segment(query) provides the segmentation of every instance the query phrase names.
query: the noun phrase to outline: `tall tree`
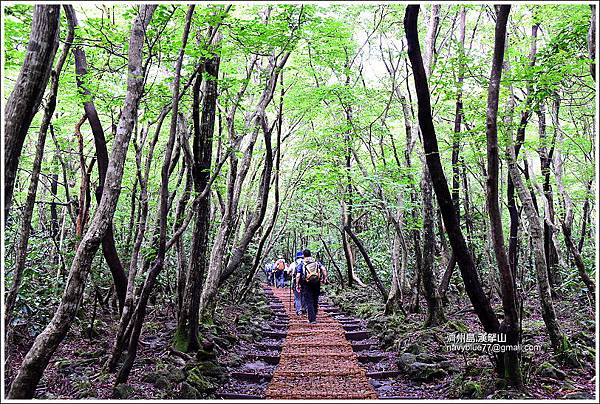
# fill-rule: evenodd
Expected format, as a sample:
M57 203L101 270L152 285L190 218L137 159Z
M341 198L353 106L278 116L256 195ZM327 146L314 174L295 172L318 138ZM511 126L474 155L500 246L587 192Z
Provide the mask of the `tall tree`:
M5 223L8 218L11 206L19 162L24 142L31 123L39 107L50 76L53 62L59 43L59 29L60 5L36 5L34 9L30 36L24 61L14 87L6 103L4 119L5 119L4 192L4 219Z
M192 237L191 256L195 258L190 261L185 283L185 288L175 341L176 347L186 352L198 349L198 316L201 285L208 263L207 253L209 240L210 218L210 193L199 202L195 215L194 231ZM212 151L217 99L217 81L219 70L220 58L216 52L211 57L202 60L202 71L207 75L202 93L200 84L201 74L196 80L193 90L193 102L192 113L194 125L193 152L193 163L192 174L195 193L201 193L208 184L212 159ZM208 38L213 38L209 46L214 49L221 40L221 35L214 32L215 27L211 27L208 34Z
M521 174L516 162L516 154L513 146L509 144L507 152L509 158L508 167L509 173L512 178L516 190L524 208L529 225L529 230L535 264L535 270L542 312L542 317L545 323L547 332L554 351L558 354L563 354L568 348L568 339L562 332L556 316L554 305L552 300L547 268L546 257L544 250L544 240L543 227L533 199L532 195L521 177ZM510 116L514 102L512 94L509 100L509 114ZM512 134L509 133L509 138L512 142ZM510 124L506 126L510 129Z
M91 92L86 82L88 75L88 67L86 55L81 45L77 45L73 50L77 82L78 89L83 98L83 104L86 117L91 127L95 145L99 179L99 183L95 193L97 201L100 202L102 196L104 184L108 167L108 152L103 128L99 118ZM112 276L119 304L119 310L122 311L127 287L127 278L122 264L119 258L115 243L112 223L111 223L102 242L102 248L104 256ZM79 27L76 14L73 6L69 5L64 6L70 30L75 30Z
M471 252L468 248L458 222L458 218L452 200L451 194L441 164L436 136L431 113L431 105L427 79L419 44L417 24L419 6L409 5L406 10L404 25L408 46L408 54L411 61L418 105L418 118L423 140L423 144L426 156L426 161L430 174L450 243L457 260L465 285L467 293L476 312L486 332L497 332L499 328L499 322L481 285L478 273Z
M182 42L176 63L172 89L171 121L168 141L165 147L161 172L161 180L158 213L159 226L157 251L153 262L144 282L134 313L131 319L131 332L125 360L115 380L116 385L127 381L137 355L139 340L145 317L148 301L153 290L158 276L164 267L164 262L167 249L167 232L169 201L169 179L171 171L172 155L176 138L179 115L180 84L182 64L189 35L192 18L195 6L190 5L186 14L186 21L182 36Z
M61 72L70 50L74 35L74 30L70 27L60 56L54 69L51 74L51 81L49 98L44 109L44 114L38 135L36 150L26 202L23 211L21 228L16 253L15 266L13 272L13 281L5 302L5 325L9 327L20 284L25 266L29 239L31 232L31 224L43 158L47 134L56 106ZM55 207L53 212L52 233L54 238L58 231L55 216Z
M497 14L496 19L494 49L488 94L488 101L486 121L487 153L487 170L486 191L487 208L490 221L490 232L500 276L504 314L504 318L499 330L507 335L507 345L515 346L519 343L519 321L517 311L515 286L505 247L501 213L499 205L499 194L498 185L499 163L497 119L501 77L503 67L506 38L506 27L510 11L510 5L501 5L496 7ZM504 368L506 377L511 384L521 386L522 382L518 352L510 349L504 355Z
M142 51L146 29L157 5L142 5L133 23L129 42L127 92L117 131L110 160L102 199L91 224L80 243L73 261L65 290L61 301L51 321L36 339L25 357L8 393L8 397L12 399L32 398L40 379L52 356L66 335L75 317L84 292L87 276L90 270L93 258L109 225L114 214L121 189L121 184L125 159L131 134L137 114L138 104L143 91L143 80Z
M427 325L432 326L445 322L445 318L441 301L436 285L434 267L435 244L433 192L430 173L427 164L422 165L421 190L423 206L422 208L423 224L423 256L421 270L422 274L421 276L428 312ZM433 69L435 48L435 40L439 26L440 12L441 5L432 4L425 41L425 54L423 59L423 63L426 75L426 80L430 78ZM417 286L417 297L418 295L418 284Z

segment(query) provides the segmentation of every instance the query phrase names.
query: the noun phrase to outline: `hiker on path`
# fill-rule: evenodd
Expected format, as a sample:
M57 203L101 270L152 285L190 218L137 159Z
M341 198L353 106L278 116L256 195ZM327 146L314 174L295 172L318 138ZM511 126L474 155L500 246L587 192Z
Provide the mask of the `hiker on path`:
M295 257L295 261L292 262L289 267L291 280L291 288L293 289L294 297L294 303L297 316L303 314L306 312L303 295L300 289L298 280L297 279L298 270L300 265L303 261L303 251L298 251Z
M274 266L275 266L273 261L268 261L265 265L264 267L264 271L266 276L268 285L270 286L274 286Z
M277 261L276 261L274 266L275 278L276 287L279 288L284 288L285 286L284 275L287 265L284 259L280 256Z
M296 280L298 285L297 290L298 292L302 291L308 316L309 323L313 324L316 323L316 318L318 310L318 299L320 291L321 282L327 283L327 271L323 265L312 257L310 250L306 249L303 252L303 262L299 265L300 271L297 275Z

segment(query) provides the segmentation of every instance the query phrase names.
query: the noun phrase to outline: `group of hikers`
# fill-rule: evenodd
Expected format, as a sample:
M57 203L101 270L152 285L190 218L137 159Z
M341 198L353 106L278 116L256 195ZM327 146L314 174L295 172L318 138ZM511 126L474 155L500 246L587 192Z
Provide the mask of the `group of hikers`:
M310 250L306 249L296 253L294 261L288 264L282 256L278 256L277 260L266 263L264 269L268 284L277 288L284 288L289 286L293 291L296 314L300 316L306 314L308 318L309 323L316 323L316 319L318 308L318 298L320 293L321 283L327 283L327 271L323 264L319 261L312 257Z

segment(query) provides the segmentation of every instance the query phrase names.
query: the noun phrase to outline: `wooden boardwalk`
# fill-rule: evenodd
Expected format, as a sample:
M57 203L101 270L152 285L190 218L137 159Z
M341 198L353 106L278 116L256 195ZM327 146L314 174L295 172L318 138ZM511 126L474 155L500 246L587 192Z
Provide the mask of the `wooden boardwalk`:
M282 303L289 317L289 328L283 344L279 364L266 391L266 399L378 399L377 394L369 382L364 371L361 367L349 341L345 337L345 333L340 323L323 311L319 310L316 324L309 324L305 316L297 316L293 304L293 295L290 302L290 290L273 288L273 293Z

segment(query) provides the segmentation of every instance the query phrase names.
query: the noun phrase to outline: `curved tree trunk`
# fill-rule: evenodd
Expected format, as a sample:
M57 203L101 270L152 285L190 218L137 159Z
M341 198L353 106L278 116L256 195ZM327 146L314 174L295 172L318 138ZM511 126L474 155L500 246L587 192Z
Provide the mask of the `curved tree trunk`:
M92 129L96 151L97 162L99 177L99 184L95 193L98 204L102 198L103 187L108 167L108 153L104 131L96 110L95 105L92 99L92 95L85 82L88 72L87 59L82 47L78 45L73 50L78 89L84 100L83 104L87 119ZM127 277L119 258L115 243L112 222L102 242L102 248L104 256L112 276L119 304L119 311L122 311L127 287ZM68 21L70 29L75 30L78 26L77 18L73 6L69 5L65 5L65 11Z
M572 255L582 282L586 285L590 297L594 300L595 294L595 284L588 274L578 248L577 248L572 236L573 210L573 203L563 183L563 163L561 150L563 146L563 132L560 126L559 112L560 100L557 95L555 95L552 114L553 124L555 131L555 136L556 146L553 158L553 163L555 178L558 190L563 202L564 211L563 218L559 219L567 247L569 251ZM585 205L584 207L584 216L585 214Z
M6 103L4 119L5 119L4 190L4 220L6 224L10 211L18 166L24 142L31 123L39 107L50 76L53 62L59 43L60 5L35 5L30 35L24 62L14 87Z
M499 322L482 287L476 267L461 230L441 163L438 148L431 112L430 96L427 83L427 79L419 46L417 23L419 6L408 5L406 11L404 23L408 47L408 53L412 66L418 104L418 111L419 123L423 137L423 144L426 155L426 160L432 180L434 189L453 251L455 255L465 283L467 293L478 316L485 330L492 333L499 331Z
M388 293L385 288L379 277L375 268L364 246L360 240L353 232L349 226L344 226L344 230L350 237L356 245L364 259L367 266L368 267L374 282L383 299L384 304L388 299Z
M12 399L32 398L38 383L51 358L68 331L75 317L83 296L86 280L95 254L108 228L114 214L121 189L121 183L127 150L137 113L138 104L143 90L142 50L146 28L157 5L147 6L143 5L133 23L129 45L129 59L127 87L127 93L115 139L108 169L103 196L90 227L81 241L74 258L65 290L61 301L51 321L36 339L23 361L20 369L9 390L8 397Z

